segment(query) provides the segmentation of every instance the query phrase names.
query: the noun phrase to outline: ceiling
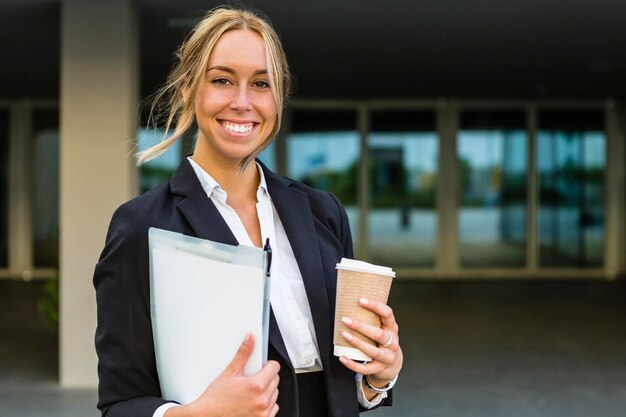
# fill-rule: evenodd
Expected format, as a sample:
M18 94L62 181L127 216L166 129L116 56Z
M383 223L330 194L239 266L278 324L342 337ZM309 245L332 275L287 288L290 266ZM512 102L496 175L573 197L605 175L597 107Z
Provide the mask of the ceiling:
M322 0L314 1L260 0L239 2L263 10L279 30L297 83L296 98L427 98L431 97L514 98L585 98L626 97L626 0ZM0 4L0 98L23 97L58 98L59 60L59 27L60 5L58 0L3 0ZM136 0L140 14L142 95L148 95L163 81L172 62L173 51L182 40L192 21L219 2L192 0Z

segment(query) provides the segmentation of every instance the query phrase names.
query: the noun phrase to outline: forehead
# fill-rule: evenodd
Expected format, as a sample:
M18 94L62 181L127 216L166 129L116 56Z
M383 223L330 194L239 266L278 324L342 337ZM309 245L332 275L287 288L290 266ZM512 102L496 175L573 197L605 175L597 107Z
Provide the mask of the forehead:
M209 58L209 67L215 65L238 66L252 66L255 70L260 69L266 69L266 49L264 40L257 32L250 30L244 30L239 29L225 32L219 39L212 51Z

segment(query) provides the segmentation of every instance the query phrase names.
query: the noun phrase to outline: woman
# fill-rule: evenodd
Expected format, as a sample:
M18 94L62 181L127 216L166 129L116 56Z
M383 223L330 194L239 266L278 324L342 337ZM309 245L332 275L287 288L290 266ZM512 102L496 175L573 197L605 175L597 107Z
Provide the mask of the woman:
M105 416L316 416L348 417L391 400L389 391L402 366L402 353L398 343L398 328L391 308L375 301L363 300L363 306L381 316L381 330L344 317L350 332L343 333L348 341L375 359L366 364L332 356L332 320L335 301L335 264L343 257L352 257L352 244L346 213L334 196L274 174L254 159L277 135L291 80L284 53L276 33L266 21L247 11L220 8L209 13L196 27L179 50L177 64L156 101L168 100L167 130L173 127L171 137L140 155L140 162L156 157L190 129L195 120L198 130L194 154L184 160L169 181L121 206L113 216L104 249L94 274L98 306L96 345L99 361L99 407ZM266 237L271 238L273 249L269 360L257 374L244 377L242 369L256 341L247 335L231 363L200 397L190 404L178 405L161 398L151 333L147 231L152 226L225 243L260 246ZM359 333L379 342L377 348L360 341Z

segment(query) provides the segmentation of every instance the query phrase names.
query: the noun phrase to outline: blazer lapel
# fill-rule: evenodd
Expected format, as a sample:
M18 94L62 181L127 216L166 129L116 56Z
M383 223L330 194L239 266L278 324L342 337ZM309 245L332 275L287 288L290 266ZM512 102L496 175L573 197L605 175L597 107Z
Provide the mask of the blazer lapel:
M177 205L183 216L188 222L198 237L227 244L238 245L237 240L215 206L202 187L190 163L185 158L170 180L170 187L173 194L182 196L183 198Z
M263 166L268 189L275 207L279 215L292 248L303 279L306 292L309 300L321 356L324 363L330 356L330 315L323 268L312 211L306 194L289 186L289 181L272 173ZM326 369L328 364L322 363Z

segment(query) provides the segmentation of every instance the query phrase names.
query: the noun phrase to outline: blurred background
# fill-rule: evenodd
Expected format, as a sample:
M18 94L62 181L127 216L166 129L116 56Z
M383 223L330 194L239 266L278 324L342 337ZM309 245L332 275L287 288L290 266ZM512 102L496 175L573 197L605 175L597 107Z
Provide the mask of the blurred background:
M296 82L279 137L260 157L273 170L339 196L348 211L358 258L393 267L397 274L390 301L398 317L407 364L395 391L395 407L372 412L372 416L622 416L626 407L626 222L625 218L626 100L626 3L622 0L478 0L296 1L266 0L230 3L262 10L279 30ZM146 127L146 99L164 82L178 46L203 13L221 3L193 0L3 0L0 7L0 416L95 416L97 374L93 338L96 322L92 276L112 213L119 204L167 179L193 147L193 134L159 158L137 169L131 154L159 141L163 131Z

